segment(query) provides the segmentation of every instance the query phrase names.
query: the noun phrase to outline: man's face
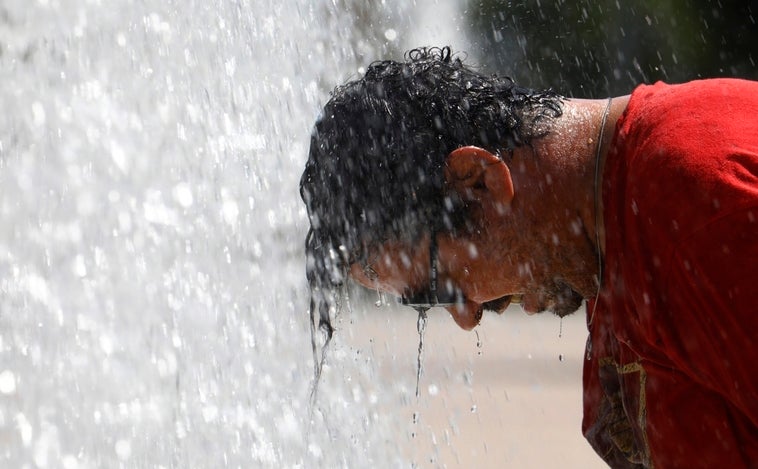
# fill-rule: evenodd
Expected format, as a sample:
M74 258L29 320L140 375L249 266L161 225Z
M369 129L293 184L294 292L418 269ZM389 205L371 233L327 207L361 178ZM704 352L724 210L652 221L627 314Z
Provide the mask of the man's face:
M442 233L437 234L438 251L437 270L438 291L444 289L456 291L464 298L464 302L446 308L460 327L469 330L478 324L484 310L501 312L512 302L519 302L528 314L550 310L563 317L581 307L582 297L571 289L564 281L548 276L547 267L536 262L533 251L517 249L514 243L507 243L512 249L504 251L502 242L483 232L478 235L458 237ZM364 286L400 297L428 291L430 283L430 238L426 235L417 245L410 247L392 242L385 243L371 250L365 264L355 262L350 267L350 275L355 281Z
M470 146L459 148L450 153L445 161L444 172L447 191L466 203L466 232L456 236L444 233L437 233L437 291L455 291L465 300L447 308L459 326L470 330L478 324L484 309L504 310L510 302L518 301L526 312L531 314L548 310L562 317L575 311L581 306L584 297L578 293L592 294L592 271L587 268L594 259L594 248L574 225L581 226L581 219L571 211L557 211L532 188L545 178L529 149L522 159L516 149L512 162L524 188L520 199L515 198L516 189L510 168L497 156L481 148ZM430 292L430 238L428 234L412 246L396 242L388 242L367 251L366 264L356 263L350 266L351 277L362 285L398 296L408 297Z

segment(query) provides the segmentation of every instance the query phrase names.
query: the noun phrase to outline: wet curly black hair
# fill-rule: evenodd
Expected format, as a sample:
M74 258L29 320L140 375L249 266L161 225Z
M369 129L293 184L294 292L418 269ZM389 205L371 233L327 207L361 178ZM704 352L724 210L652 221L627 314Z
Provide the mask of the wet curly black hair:
M443 166L447 154L461 146L476 145L502 156L515 147L528 144L545 133L544 123L562 114L561 96L549 90L537 91L517 86L510 78L486 76L467 66L448 47L415 49L407 53L403 62L389 60L372 63L362 78L336 88L315 125L312 135L309 157L300 182L300 193L306 205L311 226L306 240L307 274L312 293L311 312L313 322L319 309L319 325L330 338L332 330L327 306L336 288L344 283L347 266L365 255L366 247L391 239L410 242L431 229L446 231L465 229L465 207L444 193Z

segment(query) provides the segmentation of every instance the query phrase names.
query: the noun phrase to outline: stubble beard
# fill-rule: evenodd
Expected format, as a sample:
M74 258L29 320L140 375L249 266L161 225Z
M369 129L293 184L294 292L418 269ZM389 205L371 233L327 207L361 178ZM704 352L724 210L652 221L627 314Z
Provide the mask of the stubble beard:
M585 298L582 294L576 291L566 280L561 277L557 277L546 281L547 284L536 288L536 292L540 299L539 308L538 313L549 311L561 318L565 317L575 312L581 308ZM479 313L480 314L484 311L489 311L502 314L512 301L514 295L508 295L482 303Z
M584 296L577 292L563 279L554 279L549 286L540 288L538 293L541 298L539 313L549 311L557 316L562 318L576 312L582 305L584 300ZM511 302L512 296L508 295L500 298L483 303L480 311L489 311L501 314Z
M553 283L547 292L546 291L549 302L545 309L553 313L560 318L567 316L575 312L582 306L584 299L583 295L577 292L566 282L562 279L554 279Z

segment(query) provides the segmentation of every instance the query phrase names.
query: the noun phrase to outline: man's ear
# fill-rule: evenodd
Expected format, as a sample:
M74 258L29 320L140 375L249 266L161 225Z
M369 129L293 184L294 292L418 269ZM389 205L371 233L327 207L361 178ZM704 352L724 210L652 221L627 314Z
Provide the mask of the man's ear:
M445 178L449 187L456 192L464 201L481 203L492 202L499 210L503 210L509 206L514 197L514 186L509 168L501 159L486 150L473 146L467 146L456 149L447 156L445 167Z

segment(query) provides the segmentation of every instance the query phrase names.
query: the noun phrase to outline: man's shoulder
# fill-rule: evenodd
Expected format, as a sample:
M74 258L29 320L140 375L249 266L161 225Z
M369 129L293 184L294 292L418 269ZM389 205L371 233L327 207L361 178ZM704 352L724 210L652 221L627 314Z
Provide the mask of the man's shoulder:
M755 113L758 109L758 82L738 79L723 79L698 80L680 84L668 84L661 82L650 85L640 85L631 95L628 104L620 123L618 132L637 143L659 145L672 144L698 149L697 145L716 144L728 135L739 140L744 138L753 139L757 138Z
M713 102L732 96L740 97L748 100L753 98L758 88L758 81L735 78L712 78L695 80L681 83L669 83L661 81L651 84L642 84L637 86L631 94L631 102L642 100L642 101L662 103L669 107L680 104L685 106L700 103L704 106L712 106Z
M646 246L665 244L673 248L681 241L724 215L755 204L758 199L758 121L753 117L758 106L758 91L752 97L740 97L735 90L757 85L743 80L707 80L683 85L658 84L636 90L618 127L604 179L606 203L617 226ZM710 101L711 108L694 98Z
M635 198L638 204L648 201L650 211L672 205L673 215L684 215L692 209L691 217L716 215L734 204L742 206L745 198L755 200L758 183L758 120L753 117L758 109L758 82L730 79L698 81L680 85L657 84L634 92L615 143L616 179L624 185L623 189L626 194ZM741 95L746 87L756 89L755 93L748 96Z

